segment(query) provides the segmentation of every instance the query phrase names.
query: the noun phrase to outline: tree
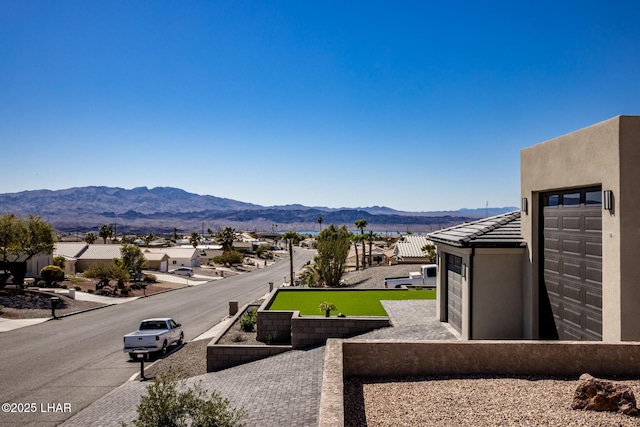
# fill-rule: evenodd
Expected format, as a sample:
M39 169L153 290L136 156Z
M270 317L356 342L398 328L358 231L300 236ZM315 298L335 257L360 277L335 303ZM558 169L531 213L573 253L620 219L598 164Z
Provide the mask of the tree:
M322 216L320 216L317 218L317 222L318 222L320 227L320 231L322 231L322 226L323 220Z
M363 239L362 235L355 234L351 233L350 238L351 242L353 242L355 250L356 256L356 270L360 269L359 268L359 261L358 246Z
M319 233L317 240L317 246L318 254L317 261L320 286L332 286L330 287L340 286L340 282L344 269L345 262L350 248L350 234L345 225L339 228L332 224Z
M54 245L56 240L55 233L51 225L36 215L28 214L25 218L8 213L0 216L0 242L2 254L2 264L4 268L0 268L2 270L11 270L16 283L22 283L25 272L17 268L13 269L12 265L19 261L23 263L40 254L49 254L53 252ZM0 280L0 288L5 285L6 277Z
M230 402L214 391L209 395L203 389L200 383L185 391L185 380L179 380L179 374L171 369L157 378L147 388L147 395L142 396L137 409L138 417L134 422L135 427L184 427L188 426L199 427L239 427L244 425L240 422L246 415L244 408L236 409L230 406Z
M436 249L435 245L431 244L425 244L421 249L425 255L429 260L433 262L435 260L436 256Z
M87 278L99 279L99 286L109 285L110 280L116 280L119 284L130 280L129 272L122 267L114 263L112 264L96 264L89 267L83 272L83 276Z
M195 248L197 248L198 244L201 240L201 237L197 231L194 231L190 233L189 239L189 243Z
M104 224L99 227L98 236L102 238L103 238L104 245L105 243L106 245L107 238L111 238L113 234L113 229L111 225L107 224Z
M117 260L116 264L117 264L125 270L136 277L138 277L147 262L140 248L132 244L123 244L120 250L121 255L121 259Z
M40 272L41 279L46 282L46 286L48 287L55 283L59 282L64 280L65 276L64 271L60 267L53 265L47 265L42 268Z
M97 238L96 234L92 232L89 232L85 235L84 240L85 242L89 244L94 244L97 239Z
M372 248L373 242L374 240L379 238L379 236L378 235L373 233L373 231L371 231L366 235L366 239L368 243L369 247L369 264L371 267L372 263Z
M365 219L358 219L360 220L356 220L354 224L356 228L360 229L362 236L364 233L363 229L367 227L368 223ZM363 270L366 266L366 253L365 244L365 240L363 237L362 241L363 263L362 261Z
M293 285L294 281L293 257L293 244L297 244L304 238L296 232L289 231L283 234L282 239L288 241L288 245L290 262L290 284Z
M233 245L235 238L236 230L230 227L226 227L216 235L217 242L222 245L223 252L229 251L233 250Z
M143 240L146 246L148 247L150 244L156 237L154 233L149 233L143 237Z

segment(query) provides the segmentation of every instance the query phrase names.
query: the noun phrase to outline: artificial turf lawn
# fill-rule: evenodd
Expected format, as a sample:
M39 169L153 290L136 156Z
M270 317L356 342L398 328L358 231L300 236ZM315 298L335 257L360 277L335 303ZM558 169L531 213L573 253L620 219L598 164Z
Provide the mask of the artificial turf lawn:
M336 311L331 313L334 317L338 312L348 316L388 316L380 301L384 300L436 299L436 290L360 290L356 291L344 290L292 291L280 290L268 310L299 310L301 315L321 315L325 312L320 312L319 305L323 302L333 303L336 307Z

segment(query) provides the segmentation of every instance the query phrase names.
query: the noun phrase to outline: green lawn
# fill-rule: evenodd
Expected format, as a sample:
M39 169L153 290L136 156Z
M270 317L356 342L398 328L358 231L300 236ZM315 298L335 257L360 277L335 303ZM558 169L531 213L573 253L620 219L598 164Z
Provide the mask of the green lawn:
M380 301L384 300L436 299L436 290L329 290L307 291L294 291L280 290L268 310L299 310L301 315L322 315L318 307L323 302L330 302L336 306L337 310L331 313L332 317L341 312L347 316L388 316Z

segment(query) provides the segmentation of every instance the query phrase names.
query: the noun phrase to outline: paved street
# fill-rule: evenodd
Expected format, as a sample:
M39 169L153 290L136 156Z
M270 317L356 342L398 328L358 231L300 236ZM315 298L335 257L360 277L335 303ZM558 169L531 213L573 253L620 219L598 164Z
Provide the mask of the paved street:
M268 281L280 283L289 270L288 259L264 269L196 286L138 299L126 304L111 306L61 319L0 333L0 403L36 404L36 413L0 413L0 425L23 425L56 426L124 383L139 370L139 365L130 361L122 351L122 336L135 329L142 318L168 316L175 318L184 325L186 340L192 339L208 330L228 313L228 302L235 299L242 305L264 295L268 290ZM294 256L296 270L313 257L314 251L300 250ZM53 404L53 411L46 410Z
M207 374L188 379L187 386L199 383L208 391L215 390L228 399L234 407L244 407L249 414L245 421L248 426L317 426L317 421L322 383L324 346L304 351L293 351L218 372ZM435 317L435 301L384 301L383 304L390 317L394 327L373 331L357 338L394 339L419 339L452 340L457 338ZM65 423L63 427L81 427L90 425L119 426L121 422L130 422L137 417L136 409L140 396L146 391L147 383L131 380L110 393Z

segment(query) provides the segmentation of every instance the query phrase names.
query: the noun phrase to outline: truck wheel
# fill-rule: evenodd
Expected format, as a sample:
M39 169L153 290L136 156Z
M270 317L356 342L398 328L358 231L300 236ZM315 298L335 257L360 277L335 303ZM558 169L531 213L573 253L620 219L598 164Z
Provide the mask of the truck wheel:
M166 355L167 351L167 340L164 340L162 348L160 351L160 352L162 355Z
M177 341L177 345L180 346L183 344L184 338L184 334L181 332L179 340Z

